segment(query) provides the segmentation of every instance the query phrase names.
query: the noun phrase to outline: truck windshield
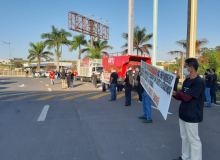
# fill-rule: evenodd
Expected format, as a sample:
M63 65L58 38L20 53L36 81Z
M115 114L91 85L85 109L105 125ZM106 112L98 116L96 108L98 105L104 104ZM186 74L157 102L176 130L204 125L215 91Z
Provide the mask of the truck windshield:
M99 72L101 72L103 69L103 67L96 67L96 71Z
M140 71L141 65L133 65L133 68L135 71L137 67Z

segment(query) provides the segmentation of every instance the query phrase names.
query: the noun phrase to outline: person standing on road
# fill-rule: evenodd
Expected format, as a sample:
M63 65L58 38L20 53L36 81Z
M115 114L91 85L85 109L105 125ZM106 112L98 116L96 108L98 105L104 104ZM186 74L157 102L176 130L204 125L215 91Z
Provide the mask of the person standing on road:
M125 106L127 106L127 107L131 105L131 93L133 85L134 81L133 83L132 69L133 68L129 67L127 73L126 72L126 77L124 81L125 83Z
M55 79L54 75L54 71L52 69L50 73L51 84L54 85L54 77Z
M122 87L124 79L123 80L123 75L121 71L121 69L120 67L118 74L117 86L117 90L118 92L122 92Z
M143 116L138 117L139 119L143 119L144 120L143 123L152 123L153 121L152 122L151 111L151 98L148 93L144 90L143 86L139 84L138 89L138 93L142 94L142 100L143 112Z
M215 69L212 69L212 79L211 94L211 104L213 102L215 105L216 103L216 88L217 80L217 76L215 72ZM213 100L214 98L214 101Z
M186 76L189 76L183 83L182 89L177 92L173 91L173 97L178 100L182 101L179 108L179 119L180 133L182 140L182 156L173 160L189 160L187 159L196 160L202 160L202 146L198 131L198 127L199 123L203 121L203 112L205 97L206 84L204 80L197 74L197 70L199 66L199 65L198 61L194 58L190 58L185 60L185 63L183 71Z
M134 89L132 90L137 91L137 84L136 86L137 77L139 73L139 68L137 68L135 69L134 78Z
M101 82L102 88L102 92L105 92L106 90L105 83L103 82L104 76L106 72L105 73L105 69L103 69L103 71L101 75Z
M110 81L109 88L110 86L111 98L110 97L109 101L116 101L116 89L117 83L118 75L115 70L112 69L110 77Z
M65 78L65 71L63 70L61 74L61 79L62 85L62 89L66 89Z
M77 73L75 69L74 74L74 81L76 81Z
M70 89L71 79L71 72L69 71L67 71L67 81L68 89Z
M35 74L35 70L33 70L33 78L36 78Z
M180 77L180 76L175 68L173 75L174 73L176 76L174 87L174 91L177 92L178 85Z
M57 69L55 72L55 79L57 79L58 75Z
M74 75L72 71L71 72L71 88L74 88L74 82L73 84L74 76Z
M98 88L97 87L97 73L95 72L93 76L93 79L94 89Z
M138 74L136 82L137 90L139 96L139 100L136 102L141 103L142 101L142 94L143 92L142 88L143 88L140 82L140 80L141 72L138 73L140 74Z
M210 73L210 69L206 69L206 71L203 75L203 77L206 83L206 87L205 91L207 104L206 107L211 107L211 97L210 92L212 85L212 75Z
M27 69L26 71L26 79L28 76L29 71Z

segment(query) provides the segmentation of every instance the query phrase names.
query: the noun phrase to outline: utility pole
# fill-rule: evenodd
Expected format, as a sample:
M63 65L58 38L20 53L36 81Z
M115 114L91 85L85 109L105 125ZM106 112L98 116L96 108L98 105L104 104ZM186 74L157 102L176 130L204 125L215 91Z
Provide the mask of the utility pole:
M62 64L62 26L61 29L61 73L63 71ZM59 67L57 70L59 71Z
M14 50L16 49L12 49L13 51L13 67L14 65Z
M197 18L197 0L188 0L188 10L187 27L187 39L186 54L186 58L195 58L195 52L196 38L196 34Z
M134 26L133 28L134 24L134 0L129 0L129 6L128 11L129 9L128 16L128 55L133 55L133 34Z
M154 0L153 11L153 50L152 65L155 66L156 66L157 49L157 29L158 13L158 0Z
M10 67L10 71L9 73L11 76L11 55L10 44L10 40L9 38L9 43L2 41L6 44L9 44L9 48L10 60L10 65L9 63Z

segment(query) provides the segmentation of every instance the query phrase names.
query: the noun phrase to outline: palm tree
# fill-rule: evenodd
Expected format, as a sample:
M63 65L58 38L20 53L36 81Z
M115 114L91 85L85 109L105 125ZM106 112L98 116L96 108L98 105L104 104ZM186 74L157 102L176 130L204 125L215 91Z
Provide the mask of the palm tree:
M200 48L202 48L200 47L208 43L208 40L204 39L200 39L202 40L196 40L195 53L198 55L200 55L202 52ZM184 50L186 50L187 42L186 40L179 40L181 41L176 41L176 45L177 44L183 47ZM168 54L185 54L185 52L183 51L179 51L176 50L168 52Z
M50 49L54 48L55 50L55 51L57 58L57 70L59 70L59 57L61 57L61 51L59 51L59 49L62 44L69 45L70 43L68 39L67 38L67 37L71 37L72 36L70 32L67 32L63 29L59 30L53 26L52 27L52 32L50 33L43 33L41 36L41 38L46 39L45 44L48 45L48 49Z
M37 70L40 71L40 63L42 58L47 59L45 60L49 60L51 58L48 56L53 56L53 53L48 51L44 51L44 50L46 46L44 43L45 42L37 42L35 45L33 42L29 42L31 43L29 44L31 48L32 49L27 50L29 51L29 56L27 58L29 59L29 63L30 63L35 59L37 58Z
M96 53L97 57L101 57L102 54L108 54L108 52L104 51L108 49L112 50L113 48L112 46L108 45L108 41L104 40L105 41L101 41L99 38L96 42L94 38L93 44L93 48L90 48L92 47L88 44L90 44L90 39L88 42L86 46L89 47L84 49L83 48L82 53L87 51L88 54L95 53ZM89 55L86 55L86 57L89 57ZM95 57L91 55L91 59L93 57Z
M145 31L146 33L146 28L140 29L139 25L138 27L137 25L134 29L133 44L133 50L136 50L137 52L136 54L138 55L140 50L141 54L145 53L150 54L149 49L152 49L152 44L145 44L152 38L153 34L152 33L147 35L146 35ZM122 39L123 38L128 41L128 33L123 33L122 35ZM124 43L126 44L122 46L122 48L126 48L128 47L128 43ZM128 49L125 49L124 52L128 53Z
M87 55L84 57L87 58L98 59L102 59L102 57L100 53L99 49L89 48L87 51Z
M81 46L88 46L87 41L85 39L85 35L83 34L79 34L81 35L75 35L74 34L73 39L70 43L71 44L70 51L77 50L75 49L79 48L79 52L78 59L81 59L81 55L84 51L85 53L85 51L81 49Z

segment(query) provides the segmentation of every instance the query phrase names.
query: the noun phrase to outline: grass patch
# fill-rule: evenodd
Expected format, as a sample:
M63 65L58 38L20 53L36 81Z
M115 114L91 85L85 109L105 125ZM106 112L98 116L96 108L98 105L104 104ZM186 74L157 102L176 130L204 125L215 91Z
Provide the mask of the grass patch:
M216 95L217 101L220 101L220 92L218 91L217 90Z

